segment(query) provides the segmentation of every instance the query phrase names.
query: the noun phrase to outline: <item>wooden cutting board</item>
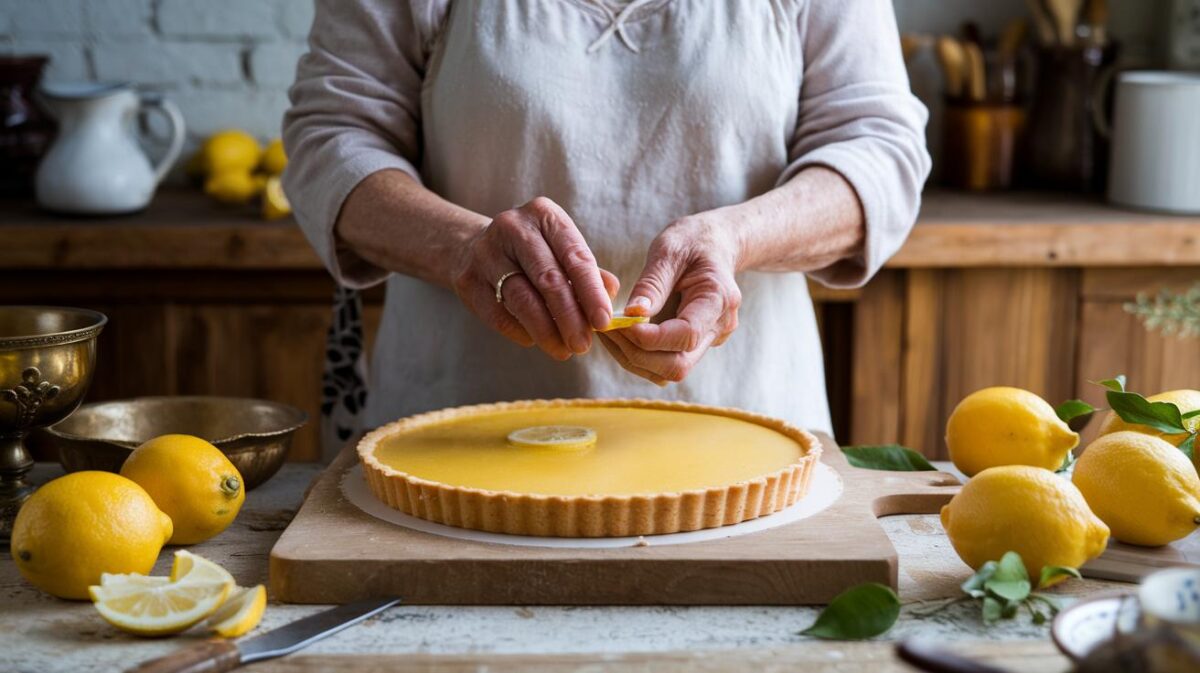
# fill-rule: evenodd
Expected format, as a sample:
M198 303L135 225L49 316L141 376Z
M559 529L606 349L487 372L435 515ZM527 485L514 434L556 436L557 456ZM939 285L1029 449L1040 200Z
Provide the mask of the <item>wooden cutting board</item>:
M847 587L870 580L897 587L898 554L876 519L881 515L937 512L959 488L957 478L941 472L883 472L852 468L829 437L822 436L824 462L840 474L845 490L834 505L806 519L748 535L687 544L600 549L524 547L461 540L408 529L370 516L345 499L339 484L346 472L358 463L353 446L346 447L315 483L305 502L270 554L270 584L274 599L294 603L341 603L368 597L400 596L409 604L506 604L549 605L740 604L773 605L825 603Z

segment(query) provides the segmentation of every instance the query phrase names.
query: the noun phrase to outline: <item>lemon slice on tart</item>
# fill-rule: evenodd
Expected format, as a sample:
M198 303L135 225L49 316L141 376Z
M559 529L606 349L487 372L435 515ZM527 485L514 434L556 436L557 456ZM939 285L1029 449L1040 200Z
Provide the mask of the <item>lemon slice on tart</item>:
M550 448L562 450L575 450L587 448L595 445L597 438L597 432L591 428L581 426L559 425L546 425L522 428L509 433L508 441L515 446L530 448Z

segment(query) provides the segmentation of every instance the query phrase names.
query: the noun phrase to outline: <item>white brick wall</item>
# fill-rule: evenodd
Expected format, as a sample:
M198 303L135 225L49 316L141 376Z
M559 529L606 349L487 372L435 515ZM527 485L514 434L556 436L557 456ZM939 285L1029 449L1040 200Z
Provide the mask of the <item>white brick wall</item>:
M0 0L0 54L47 54L53 59L46 80L131 81L148 89L162 91L181 108L189 126L189 145L195 145L207 134L228 127L244 128L265 140L279 135L281 118L287 106L286 90L293 79L296 61L306 49L305 41L313 15L312 0Z
M313 17L312 0L0 0L0 53L44 53L53 57L49 80L128 80L166 93L185 113L192 145L210 132L229 127L244 128L264 139L279 135L280 119L287 105L285 92L294 74L295 62L305 50L304 41ZM966 18L976 19L988 34L994 34L1009 18L1026 14L1025 0L893 0L901 30L930 32L955 31ZM1161 19L1166 0L1112 0L1111 32L1125 42L1125 53L1153 61L1161 41Z

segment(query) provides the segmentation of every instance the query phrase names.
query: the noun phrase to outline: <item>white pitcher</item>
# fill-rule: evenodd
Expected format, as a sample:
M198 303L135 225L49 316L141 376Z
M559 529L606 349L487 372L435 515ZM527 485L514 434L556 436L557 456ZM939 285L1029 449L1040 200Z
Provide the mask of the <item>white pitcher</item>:
M184 124L181 114L173 104L158 97L140 96L130 84L86 84L45 85L40 93L47 107L59 122L58 136L39 165L35 182L36 197L39 204L49 210L71 214L110 215L139 211L149 204L157 187L178 157L184 142ZM135 125L141 115L152 112L163 114L172 130L168 149L156 166L152 166L138 142Z

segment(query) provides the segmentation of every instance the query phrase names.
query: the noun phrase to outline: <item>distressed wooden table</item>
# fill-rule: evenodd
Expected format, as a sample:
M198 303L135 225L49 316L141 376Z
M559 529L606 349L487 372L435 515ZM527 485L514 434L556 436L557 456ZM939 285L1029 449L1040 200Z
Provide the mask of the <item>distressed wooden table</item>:
M884 527L900 554L900 593L904 606L899 623L879 641L856 643L822 642L798 635L816 617L818 607L602 607L598 608L510 607L399 607L287 658L253 665L248 671L533 671L656 670L679 671L908 671L891 653L895 640L918 635L936 637L958 652L1022 673L1065 671L1070 666L1049 641L1047 626L1033 626L1026 616L985 628L974 605L958 604L928 616L929 601L956 595L969 570L955 555L935 515L885 518ZM120 633L102 621L89 604L63 601L44 594L22 581L6 547L0 554L0 670L24 673L63 671L117 671L195 642L201 634L164 639L140 639ZM268 552L296 509L319 466L294 462L249 496L240 517L226 533L191 549L226 566L242 585L266 584ZM1067 601L1097 594L1129 590L1129 585L1086 580L1070 582L1054 591ZM322 609L271 603L257 634ZM56 465L39 464L33 478L41 483L61 473ZM169 572L170 548L162 556L154 572Z

